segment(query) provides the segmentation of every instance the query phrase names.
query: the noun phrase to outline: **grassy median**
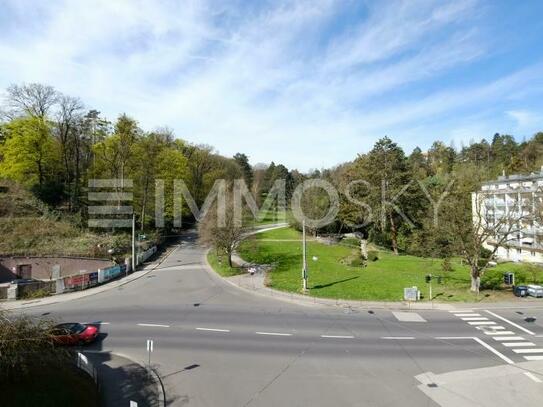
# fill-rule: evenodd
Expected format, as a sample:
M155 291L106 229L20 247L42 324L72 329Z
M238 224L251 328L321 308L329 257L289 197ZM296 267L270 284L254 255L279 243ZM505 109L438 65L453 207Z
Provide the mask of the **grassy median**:
M404 287L418 286L425 300L429 300L429 286L425 281L425 275L429 274L442 277L440 285L436 280L432 284L434 300L445 301L491 301L504 300L513 298L510 290L501 290L499 286L504 272L511 271L516 273L518 282L531 280L532 276L523 264L504 263L486 271L482 284L496 288L484 290L477 296L469 291L470 283L469 269L458 259L451 259L452 271L442 271L442 259L423 258L407 255L394 256L390 251L380 249L378 253L379 259L368 263L367 267L350 267L351 261L360 250L352 245L327 245L310 240L307 245L310 295L320 297L359 300L402 301ZM239 249L240 255L246 260L262 264L273 264L274 268L268 275L268 285L275 289L292 292L300 292L302 259L301 233L289 228L270 231L256 235L254 239L244 242Z

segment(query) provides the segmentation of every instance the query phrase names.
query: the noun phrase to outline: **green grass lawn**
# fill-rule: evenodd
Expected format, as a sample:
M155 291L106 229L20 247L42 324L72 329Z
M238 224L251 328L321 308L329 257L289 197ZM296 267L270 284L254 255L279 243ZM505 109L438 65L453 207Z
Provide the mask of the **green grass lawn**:
M248 219L247 221L248 225L253 226L272 224L276 223L285 222L285 219L279 218L279 213L274 210L268 210L266 211L259 211L258 215L260 219L258 220L254 218L252 214L248 215Z
M469 291L470 282L469 269L457 259L452 260L453 271L443 272L441 268L442 260L423 258L406 255L395 256L390 251L379 250L379 260L369 263L366 268L349 266L350 260L357 254L357 249L343 245L327 245L311 241L307 245L310 295L329 298L394 301L402 300L404 287L418 286L426 300L429 298L428 285L425 281L425 274L442 275L442 284L432 283L434 300L445 301L493 301L513 298L510 290L483 290L477 297ZM301 233L289 228L283 228L256 235L254 239L244 242L239 249L239 253L245 260L262 264L275 264L274 268L268 275L268 285L276 289L292 292L299 292L301 285L302 251L301 241L291 241L301 238ZM513 271L517 273L517 282L528 281L532 277L525 270L526 265L505 263L487 271L482 282L501 281L504 271Z
M215 250L210 250L207 255L207 259L212 268L220 275L223 277L229 277L243 273L242 269L238 267L229 267L228 262L226 256L222 256L218 257Z

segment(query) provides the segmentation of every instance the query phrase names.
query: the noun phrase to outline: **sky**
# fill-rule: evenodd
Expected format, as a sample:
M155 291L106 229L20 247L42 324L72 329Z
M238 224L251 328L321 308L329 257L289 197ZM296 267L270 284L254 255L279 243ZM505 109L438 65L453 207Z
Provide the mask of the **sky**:
M0 0L0 90L12 84L37 82L51 85L61 92L80 97L88 109L96 109L112 121L122 112L137 119L143 130L169 126L177 136L192 143L213 145L219 153L230 156L240 151L248 155L252 164L271 161L302 170L331 167L370 150L375 141L386 135L400 144L408 154L416 145L427 150L436 139L458 148L482 137L491 138L495 133L512 134L521 142L543 128L543 1L412 0L406 1L369 0L257 1L124 1Z

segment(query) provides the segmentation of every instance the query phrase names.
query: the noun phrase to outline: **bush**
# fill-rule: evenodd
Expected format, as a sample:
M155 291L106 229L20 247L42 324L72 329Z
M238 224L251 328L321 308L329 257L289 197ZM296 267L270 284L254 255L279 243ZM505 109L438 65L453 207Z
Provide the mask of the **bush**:
M494 290L501 289L503 285L503 273L495 270L487 270L483 275L481 279L481 289L489 289Z
M443 271L445 273L454 271L450 258L447 257L443 259L441 267Z
M361 267L365 266L365 263L363 258L361 257L356 257L350 261L350 266L353 267Z
M379 260L379 255L378 251L373 250L369 250L367 256L367 260L371 262L375 262L375 261Z

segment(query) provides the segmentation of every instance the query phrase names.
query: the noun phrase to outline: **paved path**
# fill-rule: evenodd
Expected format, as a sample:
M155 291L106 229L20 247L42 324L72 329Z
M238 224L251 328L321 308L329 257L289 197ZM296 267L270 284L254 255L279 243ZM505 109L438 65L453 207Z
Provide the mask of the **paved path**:
M239 289L210 271L205 262L205 250L196 244L196 234L191 232L186 234L177 248L159 267L129 284L72 301L28 308L24 312L66 320L98 323L104 339L87 349L97 351L110 351L126 355L143 365L147 359L146 339L154 339L153 363L163 379L168 405L177 406L460 406L453 396L459 391L469 405L509 406L507 396L513 387L502 385L507 380L530 392L527 396L517 392L518 405L539 406L543 395L540 361L526 358L543 355L543 311L536 309L509 308L502 310L414 310L393 311L375 308L337 307L320 304L300 304ZM503 381L489 380L501 371ZM481 314L481 320L466 320L479 317L461 314ZM521 349L533 349L532 353L519 353ZM484 393L493 395L484 401ZM504 331L498 336L492 331Z

